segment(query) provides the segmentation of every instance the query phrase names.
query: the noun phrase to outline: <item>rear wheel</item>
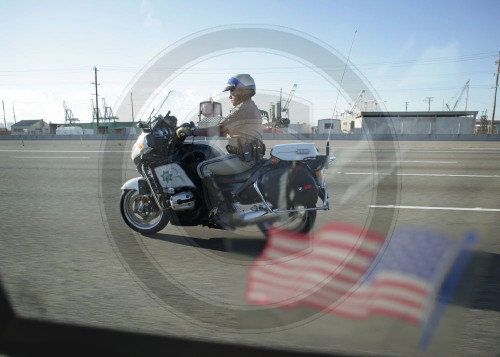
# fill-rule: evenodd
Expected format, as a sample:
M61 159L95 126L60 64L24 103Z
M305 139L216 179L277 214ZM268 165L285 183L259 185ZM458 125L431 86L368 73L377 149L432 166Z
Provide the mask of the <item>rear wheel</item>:
M298 233L309 233L312 229L316 220L317 210L311 210L309 211L302 211L290 213L287 219L279 221L273 224L269 223L263 223L259 224L259 228L265 235L267 237L271 228L286 230ZM297 206L296 209L314 208L313 207Z
M168 216L163 210L159 209L151 196L143 195L139 195L138 191L134 190L127 190L122 193L120 204L120 208L123 219L130 228L144 235L150 235L161 231L168 223Z

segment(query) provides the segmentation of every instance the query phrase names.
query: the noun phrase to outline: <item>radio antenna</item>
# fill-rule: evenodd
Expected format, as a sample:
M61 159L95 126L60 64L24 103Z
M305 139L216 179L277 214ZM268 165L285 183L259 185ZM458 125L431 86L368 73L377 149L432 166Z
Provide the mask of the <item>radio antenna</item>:
M356 36L357 30L355 30L351 43L349 50L347 59L344 68L339 85L339 87L331 119L330 126L328 133L327 143L326 148L327 164L327 168L328 166L329 157L330 145L330 138L333 125L333 121L336 111L336 109L342 86L344 78L350 58L351 52L354 42Z

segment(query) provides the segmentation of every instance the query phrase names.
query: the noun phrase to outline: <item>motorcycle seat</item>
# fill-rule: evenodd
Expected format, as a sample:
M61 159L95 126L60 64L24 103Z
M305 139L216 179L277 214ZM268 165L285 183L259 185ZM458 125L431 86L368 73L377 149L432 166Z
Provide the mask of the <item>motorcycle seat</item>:
M261 160L258 164L247 170L243 172L232 175L219 175L215 176L216 182L222 185L223 185L246 182L252 175L255 171L259 170L263 165L265 161L266 160Z
M216 181L221 184L227 184L244 182L249 179L252 174L255 170L255 167L252 167L252 168L246 171L233 175L220 175L216 176Z

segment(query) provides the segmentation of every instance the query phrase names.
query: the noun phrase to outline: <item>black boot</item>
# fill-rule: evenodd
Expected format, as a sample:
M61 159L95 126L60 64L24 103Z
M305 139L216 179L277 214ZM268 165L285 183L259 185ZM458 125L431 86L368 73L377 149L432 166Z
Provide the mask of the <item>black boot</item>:
M231 224L230 220L233 212L232 205L232 196L230 191L221 189L214 176L207 176L202 180L205 203L209 214L209 218L217 223L220 221L227 224Z

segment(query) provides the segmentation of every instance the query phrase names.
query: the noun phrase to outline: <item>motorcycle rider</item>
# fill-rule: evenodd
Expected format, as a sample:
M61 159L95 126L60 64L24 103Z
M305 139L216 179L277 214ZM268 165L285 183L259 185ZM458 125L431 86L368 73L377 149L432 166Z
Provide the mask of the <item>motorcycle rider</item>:
M228 136L227 150L229 154L206 160L198 165L198 173L203 183L204 192L210 193L205 197L211 216L217 215L220 220L227 221L232 210L230 193L220 190L216 177L220 175L232 175L249 170L258 163L264 153L265 149L262 139L263 133L261 113L256 104L251 98L256 94L256 86L253 78L248 74L237 74L229 79L224 90L230 92L229 98L233 106L229 114L217 125L212 127L192 129L188 126L183 126L177 129L176 134L180 139L190 135L197 136Z

